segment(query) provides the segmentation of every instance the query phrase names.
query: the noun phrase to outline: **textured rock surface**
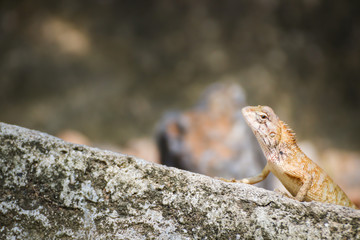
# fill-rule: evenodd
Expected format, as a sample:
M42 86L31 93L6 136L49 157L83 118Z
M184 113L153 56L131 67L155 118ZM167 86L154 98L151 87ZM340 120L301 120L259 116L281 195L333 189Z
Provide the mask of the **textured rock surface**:
M303 238L314 239L351 239L360 238L360 211L338 206L316 203L299 203L265 190L242 184L228 184L205 176L146 162L142 160L111 152L67 143L43 133L1 123L0 132L0 239L51 239L55 238L72 239L191 239L299 239Z

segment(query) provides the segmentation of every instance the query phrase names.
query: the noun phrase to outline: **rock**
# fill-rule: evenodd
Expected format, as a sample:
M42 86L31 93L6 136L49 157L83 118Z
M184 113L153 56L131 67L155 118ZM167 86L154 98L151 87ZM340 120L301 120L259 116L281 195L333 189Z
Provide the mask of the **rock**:
M166 114L158 126L157 135L161 163L171 166L214 177L219 177L239 179L254 176L260 173L266 164L266 160L253 134L247 125L241 113L241 109L247 105L245 99L245 94L243 90L238 84L232 83L215 83L208 88L197 104L193 109L182 112L171 112ZM256 185L269 189L273 189L274 185L274 176L269 176L266 180Z
M0 239L182 239L351 239L360 238L360 212L349 208L334 205L317 203L301 203L281 196L275 193L249 185L225 183L206 176L148 162L121 154L69 143L43 133L11 125L0 123Z

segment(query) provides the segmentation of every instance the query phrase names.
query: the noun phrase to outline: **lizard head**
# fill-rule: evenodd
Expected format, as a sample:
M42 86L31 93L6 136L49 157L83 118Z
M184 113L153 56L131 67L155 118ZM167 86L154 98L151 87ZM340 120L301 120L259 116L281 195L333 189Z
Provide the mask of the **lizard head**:
M242 109L243 114L247 123L250 127L257 139L263 150L265 154L272 148L273 148L279 144L281 137L281 125L280 121L278 117L270 107L266 106L262 106L249 106Z

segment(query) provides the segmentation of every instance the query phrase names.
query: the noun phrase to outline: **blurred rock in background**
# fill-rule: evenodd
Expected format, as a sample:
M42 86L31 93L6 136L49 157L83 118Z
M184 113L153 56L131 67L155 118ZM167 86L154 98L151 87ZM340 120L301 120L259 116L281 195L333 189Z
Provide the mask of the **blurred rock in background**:
M215 177L220 177L240 179L246 177L254 176L261 172L266 163L266 161L250 129L247 125L241 113L241 109L246 105L246 97L244 91L238 84L232 83L215 83L207 89L197 105L193 109L182 112L167 112L158 127L157 136L161 162L166 165L175 167ZM270 189L273 188L273 178L270 177L265 181L257 185Z
M85 135L75 130L69 129L65 129L58 133L56 136L67 142L83 145L91 146L100 148L129 155L132 155L145 160L156 163L160 163L160 158L158 153L158 149L155 142L152 138L137 138L131 139L122 147L118 145L104 142L98 143L91 142Z
M176 2L163 0L139 1L89 0L85 3L66 0L55 3L43 0L34 1L26 0L19 1L3 0L0 5L0 120L6 122L41 130L54 135L63 129L74 129L97 141L108 141L124 144L129 137L145 137L153 133L153 127L162 114L169 109L186 109L194 103L203 89L212 82L230 79L241 84L248 94L249 105L270 105L294 128L299 137L313 140L320 144L358 150L360 145L360 121L353 121L360 118L360 4L356 1L324 1L314 0L281 2L276 0L266 1L186 1Z
M83 134L78 131L70 129L65 129L61 131L56 135L56 136L68 142L77 144L86 145L90 146L91 144L90 140Z
M119 152L129 154L127 155L132 155L145 160L148 161L155 163L160 163L160 159L157 146L156 147L156 143L153 139L149 138L141 138L137 139L130 139L126 146L120 149Z

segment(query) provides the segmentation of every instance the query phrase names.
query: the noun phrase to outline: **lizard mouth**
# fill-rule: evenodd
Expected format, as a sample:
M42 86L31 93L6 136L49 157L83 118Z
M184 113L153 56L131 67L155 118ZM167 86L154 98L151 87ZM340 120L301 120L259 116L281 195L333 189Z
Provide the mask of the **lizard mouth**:
M253 108L249 106L242 108L242 110L241 110L246 122L247 122L248 125L250 125L250 121L249 120L251 117L251 112L253 112Z
M255 130L256 127L255 127L254 123L257 122L256 119L256 113L258 109L258 107L251 106L247 106L247 107L242 108L242 115L243 115L245 120L247 124L251 129L254 133L255 134L254 130Z
M253 107L249 106L242 108L242 113L245 114L249 113L249 112L253 111Z

